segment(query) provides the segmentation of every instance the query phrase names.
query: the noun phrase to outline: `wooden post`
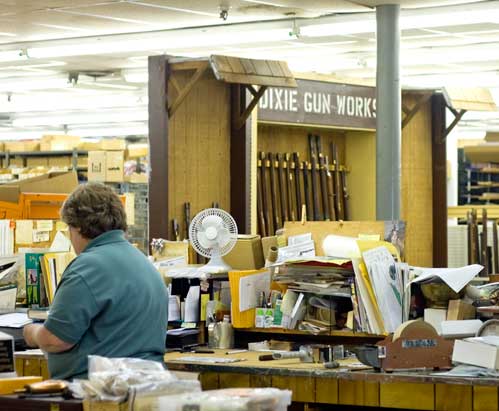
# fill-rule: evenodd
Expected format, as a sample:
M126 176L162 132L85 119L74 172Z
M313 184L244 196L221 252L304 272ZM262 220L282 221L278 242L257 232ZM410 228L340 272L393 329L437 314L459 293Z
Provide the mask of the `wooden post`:
M246 90L243 85L235 84L231 84L231 131L230 154L230 171L231 175L230 186L230 194L231 214L234 218L237 224L239 233L250 233L251 227L251 197L250 193L251 181L251 122L249 119L240 128L238 123L241 115L245 110L247 105Z
M448 263L447 242L447 177L446 146L445 134L446 132L446 118L444 97L440 94L434 94L431 100L432 124L432 171L433 219L433 267L446 267Z
M149 125L150 163L151 171L149 179L149 242L154 238L169 238L168 203L168 186L169 182L168 165L168 125L169 121L168 114L168 80L170 72L167 56L150 56L148 60L148 70L149 74L148 93L149 101L148 105Z

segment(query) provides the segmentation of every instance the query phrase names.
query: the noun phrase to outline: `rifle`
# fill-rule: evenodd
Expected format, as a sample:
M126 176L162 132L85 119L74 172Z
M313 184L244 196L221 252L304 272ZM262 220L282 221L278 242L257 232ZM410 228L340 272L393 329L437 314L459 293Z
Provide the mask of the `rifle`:
M300 153L297 152L293 153L294 169L295 183L296 193L297 215L298 221L301 217L302 203L301 191L300 176L300 167L299 154Z
M497 220L493 220L493 250L494 268L493 273L498 275L499 271L499 264L498 235L497 224Z
M330 217L333 222L337 219L335 211L334 200L334 188L333 177L330 171L329 166L329 161L328 156L325 156L326 171L327 185L327 200L328 206L330 213Z
M319 170L321 186L321 191L323 212L325 220L330 220L330 213L328 204L327 193L327 173L326 169L325 160L322 151L321 139L319 135L316 135L316 147L317 153L319 160L319 164L320 170Z
M346 170L344 167L343 170L340 170L340 174L342 179L342 186L343 192L342 190L343 202L343 210L344 220L348 220L349 219L348 206L348 200L349 196L347 188L346 177Z
M267 223L268 233L269 235L273 235L274 232L273 227L273 222L270 216L269 210L270 208L269 200L267 196L267 190L266 167L266 157L264 152L260 152L261 166L260 170L261 174L262 193L263 193L262 199L262 203L265 217Z
M185 203L184 204L184 213L185 233L184 237L185 239L189 239L189 235L190 217L190 204L191 203L187 202Z
M287 191L288 197L289 214L292 221L296 221L296 214L294 209L295 205L294 194L295 196L293 176L291 169L291 161L290 154L286 152L285 156L286 162L286 169L288 189Z
M473 261L472 254L473 256L472 249L472 215L470 211L467 211L467 241L468 261L468 265L474 264L473 263L472 259Z
M487 211L484 207L482 210L482 229L481 238L480 261L484 268L480 274L482 276L487 276L489 272L488 261L488 248L487 241L488 243L487 232Z
M470 230L470 258L471 264L476 264L479 260L478 238L477 215L476 210L472 209L471 213Z
M172 222L172 231L173 241L180 241L179 226L179 225L176 219L173 219Z
M338 156L337 147L335 143L331 143L330 146L334 168L334 175L333 177L336 196L335 195L336 216L338 220L344 220L345 216L344 214L343 203L344 198L343 195L343 190L341 176L339 168L340 168Z
M309 183L309 179L308 170L309 164L306 160L303 163L303 171L304 191L305 203L307 215L307 220L312 221L313 219L312 210L310 202Z
M312 167L311 169L312 189L313 216L315 221L323 220L320 214L319 205L318 191L317 170L317 159L314 145L314 138L310 133L308 136L309 144L309 148Z
M264 213L263 198L263 189L261 179L261 170L262 164L260 160L258 166L261 168L257 170L257 211L259 223L259 229L261 237L266 237L267 235L265 217Z
M278 175L278 181L280 189L279 189L281 209L281 213L283 226L285 221L289 221L288 213L287 196L287 183L284 169L283 158L282 154L278 153L277 155Z
M274 219L274 226L276 230L281 228L281 224L278 199L277 192L277 185L275 173L275 166L274 157L272 153L268 153L268 157L270 169L270 192L271 196L272 212Z

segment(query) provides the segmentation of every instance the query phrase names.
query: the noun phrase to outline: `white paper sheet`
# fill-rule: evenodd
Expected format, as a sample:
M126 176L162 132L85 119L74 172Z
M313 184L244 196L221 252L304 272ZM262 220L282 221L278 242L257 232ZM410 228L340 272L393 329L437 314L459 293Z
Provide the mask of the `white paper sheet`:
M458 268L433 268L411 267L420 275L410 283L419 283L432 278L437 277L444 281L450 288L456 292L461 291L484 267L478 264L474 264Z
M329 257L348 259L360 257L359 249L357 243L357 238L345 236L333 235L329 235L325 237L322 245L325 255Z
M315 246L314 241L304 241L296 244L278 248L278 256L277 263L279 263L294 259L299 259L306 258L315 257Z
M180 300L178 296L176 295L170 295L169 298L168 319L168 321L178 321L181 319L180 304Z
M58 231L55 236L53 241L50 247L50 252L69 252L71 247L71 243L69 239L60 231Z
M0 220L0 256L12 256L14 253L14 231L11 225L11 220Z
M15 309L16 300L17 292L17 287L5 288L7 289L0 290L0 313L12 313Z
M18 328L22 328L24 325L32 323L32 320L28 318L27 313L12 313L0 315L0 327Z
M185 311L184 322L192 322L197 323L199 320L200 288L200 286L191 286L185 299Z
M241 312L253 308L257 307L258 298L261 292L264 292L266 297L270 294L270 285L271 279L270 272L267 271L262 273L252 275L248 275L240 278L239 291L239 309Z
M362 253L363 258L366 265L376 298L384 323L387 332L392 333L402 324L403 292L402 279L398 278L398 273L395 267L395 260L386 247L377 247Z

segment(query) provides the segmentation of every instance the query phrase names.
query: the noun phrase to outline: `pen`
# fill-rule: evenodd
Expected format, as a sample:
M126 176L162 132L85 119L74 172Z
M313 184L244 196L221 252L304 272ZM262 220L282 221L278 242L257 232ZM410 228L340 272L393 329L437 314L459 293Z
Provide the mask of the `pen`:
M249 350L245 349L242 349L240 350L236 350L228 351L225 353L226 355L235 354L246 352Z

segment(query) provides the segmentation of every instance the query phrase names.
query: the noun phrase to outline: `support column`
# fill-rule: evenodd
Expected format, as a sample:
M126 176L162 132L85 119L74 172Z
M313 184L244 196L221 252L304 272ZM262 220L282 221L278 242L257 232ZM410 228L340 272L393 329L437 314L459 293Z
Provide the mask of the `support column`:
M150 56L148 62L149 81L148 86L149 142L149 159L151 170L149 181L149 242L153 238L161 238L168 239L168 186L169 182L168 169L168 104L167 96L168 90L168 80L170 73L168 61L166 56Z
M234 218L237 224L239 233L247 234L251 233L251 149L251 131L252 123L249 118L240 128L237 121L246 108L247 104L247 95L245 87L239 84L231 84L231 109L232 113L231 118L230 169L231 175L230 190L231 214Z
M399 54L400 50L399 5L381 5L376 8L377 30L377 78L376 91L377 95L376 162L376 214L377 220L400 220L401 152L401 99Z

